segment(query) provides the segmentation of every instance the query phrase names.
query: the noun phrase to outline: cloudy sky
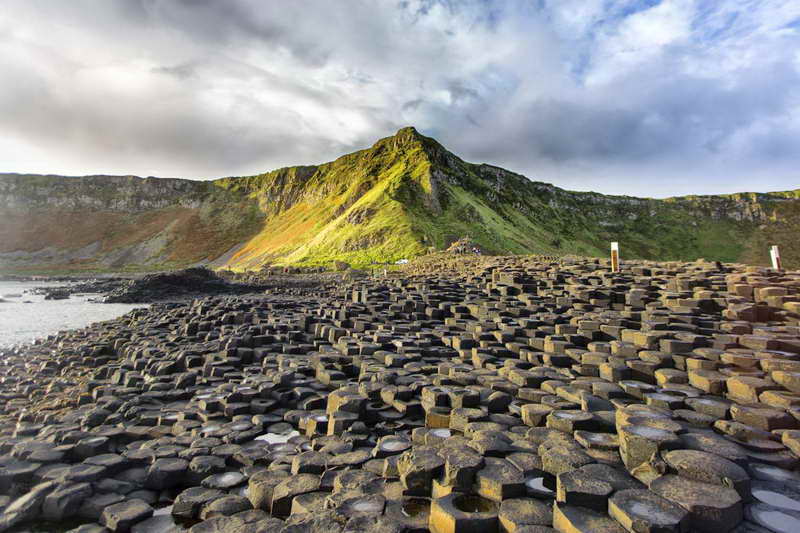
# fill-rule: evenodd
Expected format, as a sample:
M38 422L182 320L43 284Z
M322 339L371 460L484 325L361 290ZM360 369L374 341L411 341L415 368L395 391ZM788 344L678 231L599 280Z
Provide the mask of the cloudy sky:
M492 163L567 188L649 196L800 188L800 3L796 0L406 0L267 1L253 0L1 0L0 23L0 171L72 174L108 173L203 178L257 173L282 166L323 162L364 147L406 125L413 125L467 160Z

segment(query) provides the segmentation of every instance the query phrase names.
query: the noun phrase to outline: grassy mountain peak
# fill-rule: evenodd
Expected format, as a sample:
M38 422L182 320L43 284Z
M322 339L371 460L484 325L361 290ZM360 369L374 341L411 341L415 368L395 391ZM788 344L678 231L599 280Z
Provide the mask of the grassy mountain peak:
M777 208L797 208L798 192L681 197L661 200L567 191L549 184L532 181L523 176L492 165L467 163L447 150L434 139L421 134L413 127L402 128L394 135L378 140L372 147L343 156L330 163L312 167L291 167L252 177L220 180L220 186L237 188L258 199L268 218L263 230L236 253L229 264L236 268L251 268L266 263L325 264L337 259L359 265L390 262L444 248L459 238L469 237L489 253L529 253L605 255L610 240L620 241L629 257L683 260L703 257L728 261L741 260L763 261L762 230L773 221Z
M676 197L663 200L568 191L491 165L467 163L412 127L406 127L368 147L320 165L287 167L252 176L222 178L209 183L186 180L69 178L43 176L0 175L0 217L13 223L0 230L0 270L4 261L27 265L79 259L86 269L98 264L146 268L154 264L175 266L215 260L217 264L240 270L271 264L327 265L336 260L359 266L397 261L444 248L460 238L469 237L488 253L606 256L609 241L620 241L624 257L670 260L708 259L768 264L768 244L781 244L787 266L800 260L800 247L795 236L800 223L800 191ZM69 220L82 229L78 239L68 231L55 231L47 220Z

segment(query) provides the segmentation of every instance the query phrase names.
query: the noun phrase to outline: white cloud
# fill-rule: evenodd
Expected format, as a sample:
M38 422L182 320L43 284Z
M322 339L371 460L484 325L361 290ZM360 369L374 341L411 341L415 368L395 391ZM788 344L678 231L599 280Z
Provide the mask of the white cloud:
M573 188L658 195L752 188L752 177L757 171L761 190L795 187L800 145L795 87L800 80L799 35L800 4L786 1L725 0L710 3L681 0L554 0L543 3L415 0L395 3L360 0L297 2L138 0L5 1L0 17L0 152L1 170L64 173L128 173L199 177L253 173L285 165L321 162L364 146L404 125L413 123L468 160L483 160Z
M602 36L597 43L597 50L593 57L592 67L587 79L587 85L591 86L609 83L619 76L623 76L635 70L644 64L651 64L659 60L661 56L667 52L664 48L685 44L691 35L690 27L694 12L693 2L689 0L665 0L659 4L624 18L618 26L611 28L608 34Z

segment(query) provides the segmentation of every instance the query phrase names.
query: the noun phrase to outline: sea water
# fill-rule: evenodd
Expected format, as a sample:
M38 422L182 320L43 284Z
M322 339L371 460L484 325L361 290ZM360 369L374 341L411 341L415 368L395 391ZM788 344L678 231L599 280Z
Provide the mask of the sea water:
M22 343L29 343L38 338L57 333L62 330L81 328L95 322L116 318L135 308L146 307L142 304L109 304L95 303L90 300L102 297L97 294L77 294L63 300L45 300L43 295L31 294L29 291L37 287L56 287L68 285L64 283L0 281L0 327L0 347L6 347Z

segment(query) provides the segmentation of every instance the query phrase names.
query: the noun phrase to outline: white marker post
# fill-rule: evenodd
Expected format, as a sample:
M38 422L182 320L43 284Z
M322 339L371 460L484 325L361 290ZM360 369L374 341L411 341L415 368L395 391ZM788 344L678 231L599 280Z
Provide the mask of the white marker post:
M770 255L773 269L778 270L782 270L782 267L780 255L779 248L776 244L770 247Z
M612 272L619 272L619 246L618 242L611 242L611 266Z

